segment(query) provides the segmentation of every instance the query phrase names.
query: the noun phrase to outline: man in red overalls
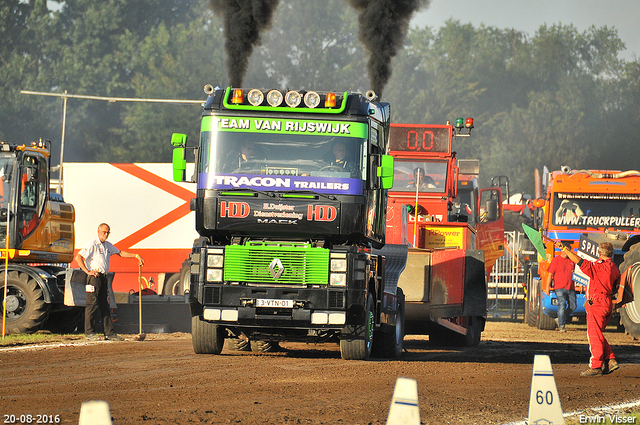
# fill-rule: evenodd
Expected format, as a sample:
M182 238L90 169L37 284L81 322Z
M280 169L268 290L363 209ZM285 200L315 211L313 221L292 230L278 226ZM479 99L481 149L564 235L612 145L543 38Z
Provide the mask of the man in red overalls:
M612 296L614 285L620 278L618 267L612 262L613 248L612 243L606 242L600 243L598 248L599 258L596 262L586 261L564 247L561 242L556 241L554 246L564 250L567 255L573 262L578 264L580 268L590 279L586 295L587 300L585 306L587 317L587 332L591 355L589 369L581 373L582 376L595 376L610 373L619 368L614 354L603 333L608 323L612 313Z

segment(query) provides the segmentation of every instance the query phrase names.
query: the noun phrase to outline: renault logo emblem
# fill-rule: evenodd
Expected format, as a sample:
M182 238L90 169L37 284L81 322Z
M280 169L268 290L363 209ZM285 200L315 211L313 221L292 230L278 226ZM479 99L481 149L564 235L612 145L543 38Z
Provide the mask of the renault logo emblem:
M276 279L280 278L284 271L284 268L282 264L280 259L276 258L274 259L273 259L269 266L269 270L271 275L274 279Z

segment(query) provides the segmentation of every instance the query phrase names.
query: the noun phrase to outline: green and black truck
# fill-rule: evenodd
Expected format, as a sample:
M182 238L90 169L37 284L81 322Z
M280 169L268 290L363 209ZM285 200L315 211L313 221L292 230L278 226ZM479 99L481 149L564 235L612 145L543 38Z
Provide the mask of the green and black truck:
M275 349L280 341L339 342L342 358L365 360L372 355L391 358L401 356L404 335L404 297L397 285L397 276L404 266L402 255L389 250L390 260L385 258L386 193L393 183L393 158L387 154L390 123L390 107L370 91L365 94L301 90L291 91L236 88L219 89L206 85L199 145L189 148L185 134L172 135L174 180L186 181L187 151L195 150L195 171L190 180L197 184L197 196L191 203L199 238L195 240L191 256L189 301L192 318L192 336L194 351L200 354L219 354L228 338L227 346L236 349L248 347L259 352Z

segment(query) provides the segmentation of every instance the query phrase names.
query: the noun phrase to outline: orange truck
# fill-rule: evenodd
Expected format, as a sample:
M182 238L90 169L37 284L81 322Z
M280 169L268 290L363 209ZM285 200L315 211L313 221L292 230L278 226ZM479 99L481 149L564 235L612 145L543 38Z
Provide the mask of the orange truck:
M466 346L474 346L479 343L487 315L487 287L486 278L497 258L503 255L504 233L500 190L496 188L478 190L477 172L461 174L453 147L454 136L469 136L474 121L458 119L455 126L450 124L440 125L391 124L390 153L394 158L394 185L388 192L386 245L408 245L408 254L405 268L399 277L398 286L404 291L406 304L405 334L428 334L431 343Z
M586 170L572 170L566 165L559 170L544 174L542 179L543 197L534 200L534 224L544 237L554 240L570 241L574 250L583 258L594 259L598 257L597 246L599 242L611 242L614 248L614 261L628 280L627 286L638 292L640 266L634 267L640 260L640 171ZM538 257L538 264L533 266L526 282L525 322L540 329L556 329L557 301L552 285L547 280L547 269L553 257L558 253L552 242L546 241L546 258ZM618 309L620 323L624 326L626 332L636 338L640 337L640 300L636 299ZM577 292L577 309L571 316L584 316L585 289L590 280L576 267L573 277Z

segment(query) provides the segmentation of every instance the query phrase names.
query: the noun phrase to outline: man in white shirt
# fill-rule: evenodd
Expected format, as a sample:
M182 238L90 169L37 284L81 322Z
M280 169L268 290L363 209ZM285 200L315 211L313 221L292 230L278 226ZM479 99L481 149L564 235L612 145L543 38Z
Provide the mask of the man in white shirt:
M107 274L109 270L110 258L114 254L126 258L136 258L141 266L145 263L138 254L122 251L106 240L110 233L110 227L105 223L101 223L98 228L98 236L83 247L76 256L75 260L83 271L87 274L85 320L85 335L88 340L100 340L99 336L95 332L95 325L98 318L102 318L105 340L123 341L122 337L118 336L113 329L108 298L108 287Z

